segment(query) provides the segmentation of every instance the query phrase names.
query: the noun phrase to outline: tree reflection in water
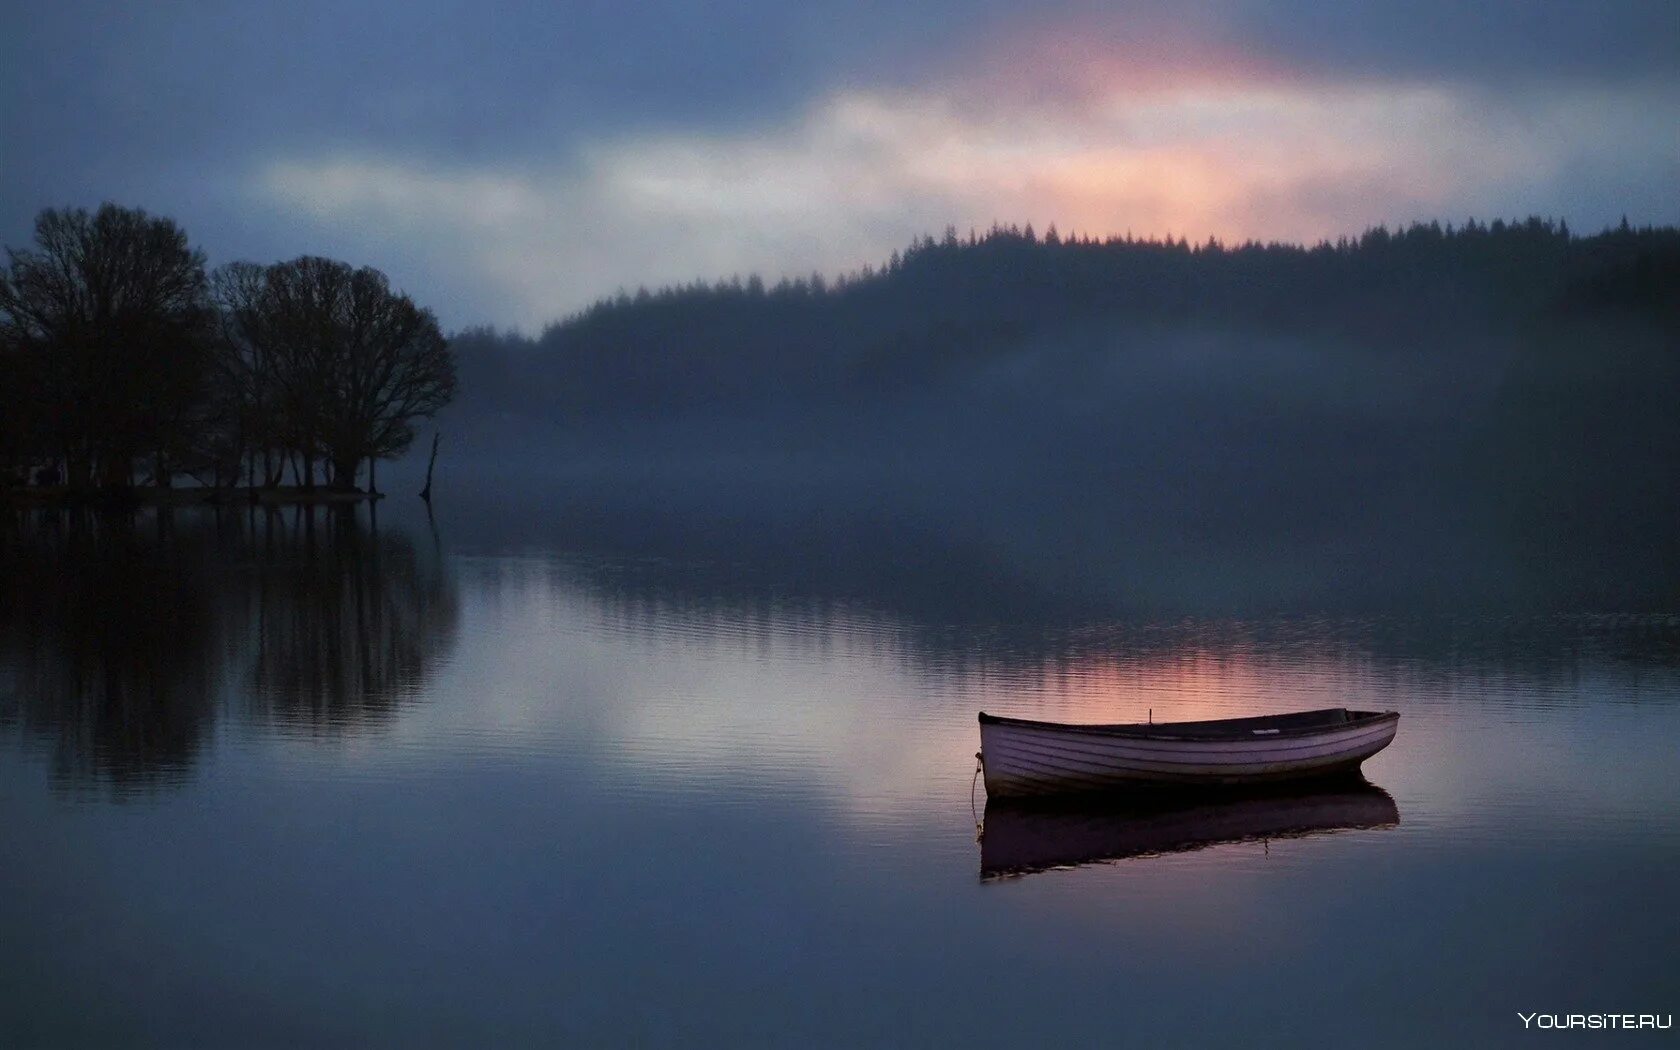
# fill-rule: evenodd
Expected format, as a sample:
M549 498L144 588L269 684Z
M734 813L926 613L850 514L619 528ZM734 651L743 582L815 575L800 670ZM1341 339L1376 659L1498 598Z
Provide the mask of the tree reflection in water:
M300 507L262 530L262 557L251 561L246 590L254 602L252 630L254 644L249 674L252 697L274 721L318 728L346 728L386 721L419 684L453 638L458 612L458 595L435 556L422 557L405 535L388 530L370 531L351 513L340 511L320 518Z
M23 512L0 521L0 724L17 725L50 748L55 779L67 783L109 783L120 792L177 780L188 772L218 717L246 718L335 733L383 724L419 687L451 645L458 618L458 592L433 543L418 547L403 531L379 527L367 508L330 508L162 510L113 515L82 512Z

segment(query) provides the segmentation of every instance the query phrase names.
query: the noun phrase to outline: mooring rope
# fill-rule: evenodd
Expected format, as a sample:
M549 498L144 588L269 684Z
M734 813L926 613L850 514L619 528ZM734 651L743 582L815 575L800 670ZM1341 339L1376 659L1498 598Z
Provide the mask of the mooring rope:
M976 752L976 766L973 778L971 782L971 815L975 822L976 832L976 842L981 841L983 837L983 822L978 813L976 801L976 791L978 780L983 769L983 752Z

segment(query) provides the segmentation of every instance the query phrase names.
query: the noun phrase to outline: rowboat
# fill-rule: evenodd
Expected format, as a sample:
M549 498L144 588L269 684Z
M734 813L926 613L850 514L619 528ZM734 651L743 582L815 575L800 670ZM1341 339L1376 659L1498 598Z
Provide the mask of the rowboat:
M1186 852L1230 843L1307 837L1356 829L1390 828L1400 824L1399 809L1389 794L1358 777L1329 783L1299 782L1244 791L1149 793L1092 801L1089 796L1076 800L988 799L981 831L981 879L988 880L1092 863Z
M1153 785L1246 785L1350 773L1392 741L1397 731L1399 713L1334 708L1278 715L1188 722L1098 725L1069 724L1000 717L980 712L981 759L988 798L1062 794Z

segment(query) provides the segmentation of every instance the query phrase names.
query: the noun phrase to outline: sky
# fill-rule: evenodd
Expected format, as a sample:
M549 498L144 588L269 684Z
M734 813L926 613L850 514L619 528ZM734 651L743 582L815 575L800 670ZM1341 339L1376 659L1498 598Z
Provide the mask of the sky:
M135 3L7 0L0 7L0 241L23 247L39 208L115 201L175 217L214 263L323 254L380 268L452 329L481 323L533 331L617 290L759 273L769 278L856 269L923 235L1013 222L1072 232L1311 240L1415 220L1549 216L1586 231L1617 222L1680 224L1680 7L1671 0L1410 0L1179 0L1175 3L969 0L768 0L510 3L421 0Z

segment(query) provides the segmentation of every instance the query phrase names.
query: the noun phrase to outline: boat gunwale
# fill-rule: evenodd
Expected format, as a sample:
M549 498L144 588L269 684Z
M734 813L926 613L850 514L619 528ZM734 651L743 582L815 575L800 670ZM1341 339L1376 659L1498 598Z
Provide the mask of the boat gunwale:
M1065 723L991 715L981 711L978 716L980 725L1013 726L1055 732L1134 739L1189 742L1221 742L1321 736L1356 728L1364 728L1399 719L1399 712L1328 708L1274 715L1165 723L1089 724ZM1339 712L1348 717L1342 722L1267 727L1268 722L1314 715L1330 715ZM1190 733L1178 731L1194 726L1201 731ZM1268 728L1272 731L1257 734L1254 730ZM1229 726L1228 731L1220 732L1222 726Z
M1159 748L1156 741L1116 735L1101 735L1102 744L1092 739L1093 734L1041 734L1034 736L1017 735L994 739L994 746L1009 754L1044 753L1047 749L1071 757L1111 761L1123 758L1132 763L1183 765L1240 766L1258 762L1297 761L1339 753L1354 753L1379 739L1392 740L1391 723L1374 721L1356 727L1358 732L1332 738L1327 736L1269 735L1257 738L1254 747L1241 750L1209 750L1216 747L1249 743L1245 740L1215 739L1167 740ZM1305 749L1333 747L1337 750L1291 759L1276 756ZM1126 751L1116 751L1109 741L1121 742ZM1079 750L1084 745L1098 750Z

